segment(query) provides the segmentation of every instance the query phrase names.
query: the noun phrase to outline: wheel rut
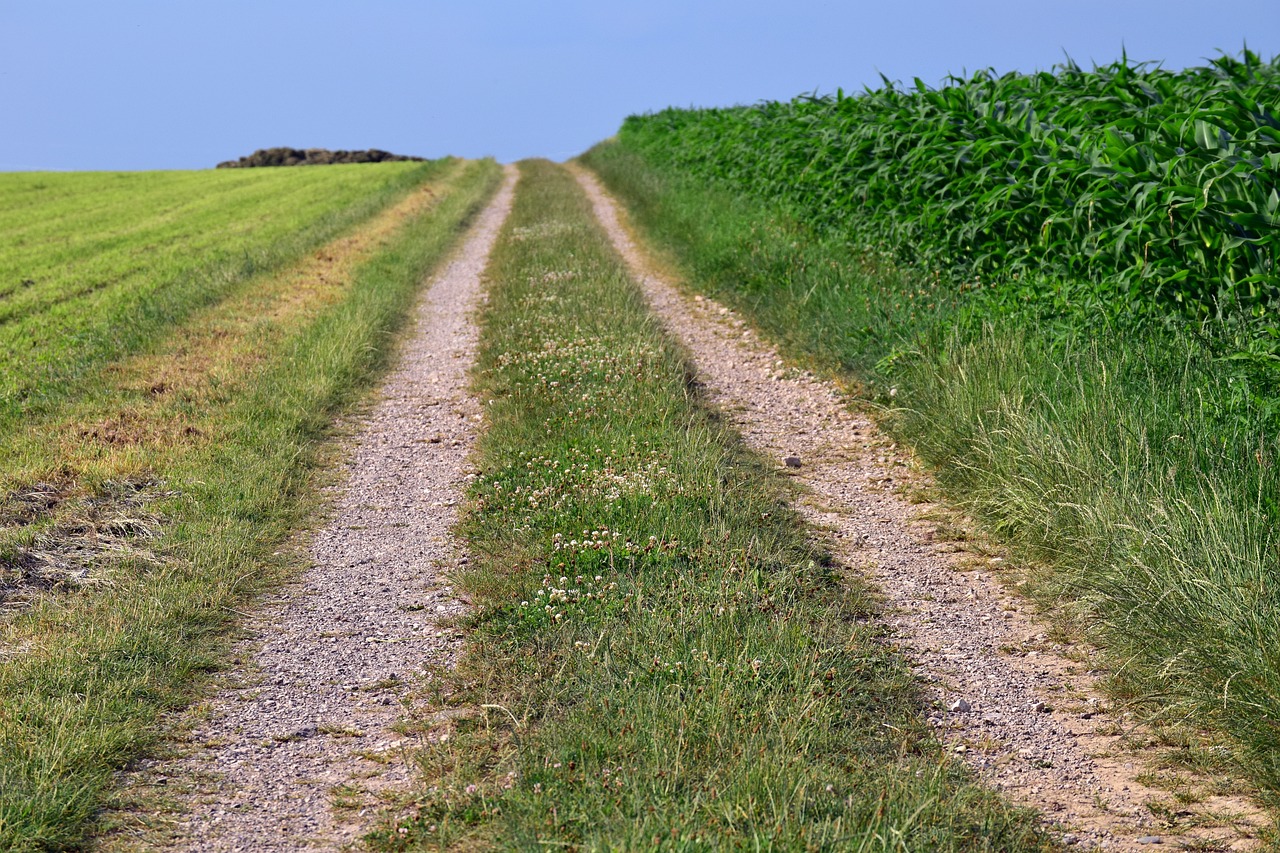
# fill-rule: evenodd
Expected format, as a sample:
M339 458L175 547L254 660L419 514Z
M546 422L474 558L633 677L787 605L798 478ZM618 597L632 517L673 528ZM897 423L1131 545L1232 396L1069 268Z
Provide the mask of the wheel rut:
M1254 850L1258 830L1271 821L1242 797L1210 796L1190 807L1172 800L1169 792L1139 782L1147 768L1142 756L1123 749L1124 735L1136 731L1130 719L1110 713L1097 685L1088 650L1057 645L1049 628L1029 612L1030 604L1005 590L999 557L976 560L925 520L931 507L911 502L901 494L904 482L921 477L868 417L852 411L836 386L785 366L779 355L730 310L707 298L684 295L658 274L632 238L615 204L592 173L573 167L602 224L668 330L688 349L700 384L752 447L802 484L801 511L814 526L829 532L829 544L839 562L872 578L882 592L893 637L927 687L929 720L952 754L1016 802L1036 808L1065 844L1116 850L1151 850L1153 844L1183 845L1199 849Z
M468 477L467 458L480 424L480 406L468 391L468 371L474 359L478 332L470 316L481 300L481 277L496 236L511 207L516 173L508 167L503 185L444 268L434 277L416 311L416 326L367 416L354 425L340 482L333 489L332 515L310 541L311 568L248 621L240 654L245 667L199 711L187 756L147 768L143 784L165 784L183 805L166 830L168 848L199 851L333 849L347 847L368 831L380 793L406 788L412 774L407 754L417 744L395 730L406 714L407 694L432 667L452 665L462 641L449 621L467 606L455 596L445 572L467 559L464 549L450 534Z

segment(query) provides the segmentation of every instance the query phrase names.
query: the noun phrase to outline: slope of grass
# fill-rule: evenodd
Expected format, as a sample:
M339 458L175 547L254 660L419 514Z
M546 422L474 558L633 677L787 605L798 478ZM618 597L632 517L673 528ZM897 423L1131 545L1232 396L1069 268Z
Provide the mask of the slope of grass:
M882 643L865 589L814 552L780 482L717 423L689 386L689 367L658 326L568 171L536 160L524 164L514 209L490 260L491 298L484 321L477 392L490 402L471 507L462 528L476 556L461 583L477 605L469 656L454 678L450 703L482 706L484 719L449 724L431 734L423 762L429 786L375 842L380 849L503 848L646 849L1027 850L1044 844L1032 816L1005 806L944 756L918 713L920 700L907 667Z
M886 425L931 463L949 495L1030 562L1033 591L1045 605L1069 617L1111 653L1117 694L1139 701L1151 719L1228 733L1240 748L1226 763L1245 768L1272 798L1280 788L1280 585L1280 553L1275 531L1280 499L1274 366L1247 348L1257 329L1223 323L1118 323L1114 315L1048 290L1033 300L1006 293L963 293L938 280L850 249L845 238L813 233L778 207L660 166L623 144L605 144L591 151L586 160L629 206L639 227L670 252L690 284L731 302L799 359L856 381L870 399L886 406Z
M10 490L0 508L6 535L35 527L30 536L11 535L0 566L20 577L52 556L81 569L85 576L31 597L23 609L0 622L0 849L67 850L84 845L96 811L110 789L113 773L156 741L158 715L189 700L205 672L220 665L236 609L293 570L287 540L315 506L315 466L333 416L362 391L382 367L423 280L497 185L500 169L487 160L428 170L428 202L388 208L362 226L322 246L321 254L350 261L322 269L331 279L305 275L313 258L246 281L219 304L194 313L165 335L139 342L148 353L107 364L82 376L74 393L50 396L45 417L15 436L23 453L6 453L5 462L43 480ZM186 368L164 376L164 391L149 370L163 371L181 362Z

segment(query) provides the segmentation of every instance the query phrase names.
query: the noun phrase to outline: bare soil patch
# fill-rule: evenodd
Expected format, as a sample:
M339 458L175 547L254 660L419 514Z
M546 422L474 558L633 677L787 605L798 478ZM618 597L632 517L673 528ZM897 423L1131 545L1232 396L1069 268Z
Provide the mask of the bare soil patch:
M895 639L927 685L932 704L927 716L954 755L1018 803L1038 808L1065 843L1116 850L1149 850L1154 843L1201 849L1252 850L1268 818L1244 798L1216 795L1214 780L1190 780L1181 793L1147 786L1153 755L1127 748L1141 729L1109 708L1098 688L1092 650L1054 643L1052 628L1001 583L1010 573L998 557L976 560L947 528L945 510L909 501L902 487L927 480L865 414L850 411L846 396L835 386L790 367L731 310L701 296L684 296L660 276L629 234L616 206L590 173L576 171L605 227L666 326L689 349L701 387L743 434L745 441L804 486L803 513L826 532L838 561L873 578L882 590Z
M0 551L0 616L23 609L44 592L72 590L86 584L110 582L97 569L102 560L129 557L135 561L158 565L163 561L155 542L162 530L163 520L151 505L175 494L147 475L108 481L88 492L66 480L36 483L0 496L0 532L26 531L26 542ZM17 651L0 645L0 655L13 654Z

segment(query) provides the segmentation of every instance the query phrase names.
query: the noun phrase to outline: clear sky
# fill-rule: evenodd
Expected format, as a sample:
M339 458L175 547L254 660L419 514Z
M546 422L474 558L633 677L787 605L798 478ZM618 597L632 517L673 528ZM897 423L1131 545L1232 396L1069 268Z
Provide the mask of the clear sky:
M842 3L819 0L417 0L291 0L0 0L0 171L201 168L269 146L385 149L405 154L568 158L615 132L625 115L669 106L726 105L878 84L879 75L936 84L947 74L992 67L999 71L1048 69L1068 54L1082 65L1113 61L1125 47L1131 59L1156 60L1177 69L1247 44L1267 58L1280 54L1280 0L886 0Z

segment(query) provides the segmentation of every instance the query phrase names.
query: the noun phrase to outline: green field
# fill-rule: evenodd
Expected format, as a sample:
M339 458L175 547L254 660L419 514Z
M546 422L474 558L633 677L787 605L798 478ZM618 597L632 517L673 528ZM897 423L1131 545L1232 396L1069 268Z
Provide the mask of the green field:
M0 173L0 229L7 237L0 249L0 347L16 356L0 364L0 424L37 411L46 397L70 394L72 380L106 360L134 351L199 307L217 302L233 286L257 273L275 269L365 218L440 169L440 165L389 164L372 171L348 166L294 173L275 170L126 173Z
M585 157L691 282L744 311L793 355L856 386L886 410L886 424L934 468L947 494L1030 565L1025 585L1049 610L1106 648L1114 665L1113 692L1187 744L1187 759L1214 773L1245 769L1273 799L1280 790L1280 539L1280 378L1276 312L1277 185L1280 180L1280 64L1246 56L1175 74L1126 64L1029 76L980 74L933 91L923 86L720 110L668 111L627 119L617 141L600 145ZM1229 762L1213 738L1230 736Z
M0 176L0 220L17 235L0 257L6 287L4 336L14 357L4 361L4 409L0 416L0 588L7 611L0 623L0 848L61 849L80 845L111 790L112 774L159 738L158 715L195 697L204 674L220 665L236 608L295 569L285 544L315 504L315 471L331 421L380 370L423 280L498 183L494 163L445 160L423 164L199 173Z
M1179 72L1133 63L953 80L719 109L672 109L634 117L581 158L628 208L632 224L685 286L727 302L795 363L834 380L933 472L943 493L1016 563L1007 578L1042 608L1054 632L1101 647L1111 696L1186 767L1280 807L1280 137L1280 62L1245 53ZM450 581L473 606L461 623L469 642L458 669L417 684L451 738L423 722L422 782L369 821L373 849L1057 850L1045 820L978 783L924 721L922 686L890 641L875 588L826 556L791 505L797 493L748 451L700 391L684 352L657 323L568 169L542 160L522 162L513 211L489 260L474 393L487 404L459 538L470 557ZM150 173L0 174L0 511L0 849L83 850L111 832L119 772L168 742L167 716L207 694L243 615L301 569L295 545L323 508L336 420L363 400L387 366L421 288L501 182L497 163L449 158L422 163Z

